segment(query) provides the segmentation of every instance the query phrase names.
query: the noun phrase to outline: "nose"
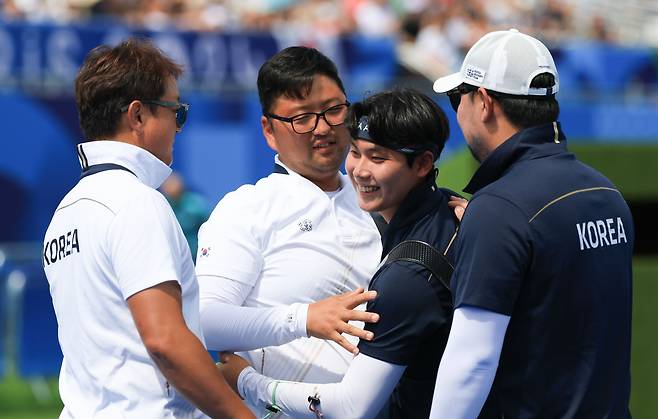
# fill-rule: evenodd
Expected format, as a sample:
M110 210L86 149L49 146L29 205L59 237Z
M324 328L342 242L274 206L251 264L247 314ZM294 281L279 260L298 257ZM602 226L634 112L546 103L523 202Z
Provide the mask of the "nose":
M363 158L358 158L360 159L355 159L355 163L352 172L353 176L361 180L368 179L371 174L366 163Z
M321 115L323 116L318 116L318 120L315 128L313 132L315 136L316 135L321 136L321 135L325 135L331 130L331 126L328 123L325 118L325 115Z

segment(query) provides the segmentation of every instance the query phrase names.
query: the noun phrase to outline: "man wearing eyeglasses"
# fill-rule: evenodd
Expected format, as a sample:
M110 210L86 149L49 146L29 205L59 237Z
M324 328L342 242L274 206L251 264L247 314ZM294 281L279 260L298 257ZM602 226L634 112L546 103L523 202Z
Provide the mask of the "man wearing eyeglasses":
M628 206L615 186L601 174L578 161L566 148L566 138L558 121L559 106L555 96L559 88L558 72L549 50L538 40L515 30L491 32L480 39L465 56L460 72L435 81L434 90L448 94L468 146L481 164L464 191L474 194L464 214L455 245L456 266L451 281L455 311L448 342L439 367L430 418L476 418L489 394L488 407L507 419L554 418L627 418L630 389L630 333L631 327L633 224Z
M335 66L328 58L313 48L289 47L276 54L261 67L258 77L258 90L263 112L261 120L262 131L268 145L277 153L272 174L253 185L245 185L223 198L200 231L197 270L201 293L201 321L209 349L224 351L240 351L258 371L277 379L326 383L340 381L356 351L355 340L349 341L341 332L372 340L372 334L346 322L350 320L373 321L376 315L350 309L374 297L374 292L363 292L376 268L381 252L380 238L372 218L358 207L356 194L347 177L339 172L349 148L349 134L344 124L349 104Z
M188 105L180 103L176 80L183 70L147 41L131 39L114 47L100 46L89 53L76 79L75 92L81 127L88 140L76 148L82 168L81 179L59 204L45 235L43 261L58 322L58 335L64 357L59 378L59 390L64 406L60 418L187 418L204 416L228 418L254 418L216 370L204 346L200 325L198 286L188 245L167 201L156 189L170 174L174 138L185 122Z

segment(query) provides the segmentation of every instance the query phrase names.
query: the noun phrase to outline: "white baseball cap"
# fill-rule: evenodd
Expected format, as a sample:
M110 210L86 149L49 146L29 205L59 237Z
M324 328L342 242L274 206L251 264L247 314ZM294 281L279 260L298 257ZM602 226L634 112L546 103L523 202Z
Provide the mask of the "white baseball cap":
M436 93L445 93L464 83L502 93L525 96L548 96L558 92L559 84L557 69L551 54L545 45L538 40L515 29L511 29L507 31L497 31L486 34L471 47L466 56L459 72L437 79L432 87ZM555 85L549 88L538 88L530 87L533 77L543 73L551 73L555 78Z

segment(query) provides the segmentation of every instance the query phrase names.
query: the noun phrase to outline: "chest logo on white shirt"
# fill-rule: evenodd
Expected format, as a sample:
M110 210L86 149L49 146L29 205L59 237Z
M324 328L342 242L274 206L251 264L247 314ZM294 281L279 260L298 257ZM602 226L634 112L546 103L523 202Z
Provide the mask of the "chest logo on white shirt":
M305 231L307 232L312 230L312 221L309 219L302 219L298 224L299 227L301 231Z

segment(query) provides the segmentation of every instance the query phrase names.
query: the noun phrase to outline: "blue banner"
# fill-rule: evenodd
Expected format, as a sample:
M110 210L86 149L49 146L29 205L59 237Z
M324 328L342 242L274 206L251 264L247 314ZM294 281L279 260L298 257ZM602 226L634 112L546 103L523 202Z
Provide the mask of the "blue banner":
M369 80L371 87L379 87L394 75L396 63L394 40L386 38L365 40L359 37L303 38L289 34L251 33L185 32L170 30L156 32L132 29L126 26L103 21L91 24L67 26L53 25L35 25L23 23L0 23L0 86L22 88L33 91L45 92L70 91L76 73L88 51L101 44L113 45L130 36L149 37L161 49L187 70L180 81L181 88L214 92L225 90L254 90L258 68L263 62L283 47L297 44L317 47L335 61L341 72L357 81Z

